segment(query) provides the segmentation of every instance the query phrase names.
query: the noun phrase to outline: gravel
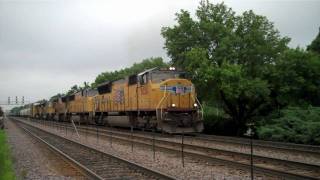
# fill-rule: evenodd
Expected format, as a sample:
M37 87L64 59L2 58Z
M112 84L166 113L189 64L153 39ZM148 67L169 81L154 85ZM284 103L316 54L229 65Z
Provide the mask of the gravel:
M106 138L97 140L96 136L92 135L85 136L85 134L80 134L80 140L82 143L100 150L120 157L134 162L145 166L146 167L160 171L175 177L178 179L204 179L202 180L211 179L251 179L249 171L240 169L233 168L223 164L207 162L196 159L193 159L189 157L185 157L185 165L183 168L182 163L181 154L170 153L168 152L156 151L155 156L155 160L153 160L153 153L152 148L142 147L143 146L134 145L132 153L131 147L131 143L118 142L114 139L111 146L110 139ZM80 141L75 132L70 132L70 130L66 133L65 129L59 129L52 127L45 126L38 124L35 125L38 126L56 134L66 137L75 141ZM266 175L259 174L255 174L255 179L279 179L279 178Z
M293 161L311 164L320 165L320 155L317 155L309 153L305 153L289 151L277 149L258 147L255 146L253 149L254 151L253 153L256 155L278 159ZM191 144L205 147L209 147L224 150L230 150L235 152L246 153L250 154L250 147L247 145L243 145L230 143L226 142L222 142L203 140L190 138L186 138L184 142ZM179 139L175 138L174 137L175 141L179 141Z
M320 155L317 155L313 153L304 152L302 153L298 151L290 151L278 149L274 149L267 147L262 147L254 146L254 152L252 152L256 155L278 159L285 160L300 162L309 164L320 165ZM250 154L250 146L243 144L238 144L227 142L212 141L204 139L189 137L191 136L185 136L184 141L185 144L188 144L216 149L231 151ZM157 139L162 140L174 142L181 143L181 136L165 137L161 136L157 136ZM151 133L150 135L146 133L142 134L138 132L134 135L145 137L151 137ZM127 134L130 132L122 132Z
M14 123L10 121L6 121L6 129L5 129L13 158L13 162L16 175L18 179L52 179L56 180L65 179L84 179L86 178L57 155L50 150L43 144L38 141L27 134L21 129L17 127Z
M262 147L254 146L253 153L256 155L278 159L285 160L300 162L309 164L320 165L320 156L313 153L304 152L302 153L298 151L290 151L278 149L275 149L267 147ZM250 154L250 147L247 145L238 144L227 142L212 141L204 139L194 138L186 135L184 140L185 144L189 144L206 147L211 147L209 148L224 150L237 152ZM157 134L156 137L161 140L176 142L181 143L181 136L165 137L161 136ZM151 137L151 134L145 133L140 132L142 131L135 131L134 136ZM106 127L102 130L115 131L115 129ZM121 133L129 134L130 132L123 130L122 129Z

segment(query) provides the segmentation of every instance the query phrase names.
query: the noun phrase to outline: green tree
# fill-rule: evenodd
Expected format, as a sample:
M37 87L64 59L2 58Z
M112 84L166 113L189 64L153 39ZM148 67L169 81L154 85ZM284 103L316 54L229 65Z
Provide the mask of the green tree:
M315 39L313 40L311 44L307 46L307 50L315 52L320 54L320 29L319 27L319 32Z
M87 81L83 82L83 86L80 88L85 89L86 89L90 88L89 82L85 82Z
M68 93L67 91L66 95L70 95L80 91L81 89L82 88L77 85L73 85L70 89L69 91L68 89Z
M10 110L10 113L14 114L18 114L20 111L21 110L23 109L23 106L17 106L19 107L15 107Z
M276 103L275 104L282 107L290 105L291 106L307 106L311 105L316 106L320 106L320 83L319 79L320 75L320 55L310 52L304 50L299 48L294 49L289 49L284 52L280 57L277 63L270 68L270 73L268 73L266 79L268 78L273 97Z
M59 93L55 95L50 98L50 102L51 101L54 99L64 96L66 94L63 94Z
M110 71L104 72L98 75L95 80L94 83L91 84L92 87L96 87L97 85L107 81L112 81L120 79L130 75L136 74L150 68L159 67L159 68L168 66L169 65L165 63L162 58L158 57L156 58L150 58L142 60L142 62L138 63L134 63L131 67L122 69L117 71Z
M242 14L237 16L233 10L222 3L218 4L213 4L206 1L201 1L196 13L196 19L192 19L189 12L182 10L176 14L177 25L170 27L163 27L162 34L165 39L165 49L175 65L180 66L189 71L197 85L201 99L210 99L214 94L214 99L221 101L224 111L232 118L239 128L237 134L240 135L246 130L245 124L262 110L269 101L270 89L264 75L269 73L269 65L276 64L279 55L288 48L289 38L282 38L271 22L268 21L266 17L254 14L253 11L247 11Z

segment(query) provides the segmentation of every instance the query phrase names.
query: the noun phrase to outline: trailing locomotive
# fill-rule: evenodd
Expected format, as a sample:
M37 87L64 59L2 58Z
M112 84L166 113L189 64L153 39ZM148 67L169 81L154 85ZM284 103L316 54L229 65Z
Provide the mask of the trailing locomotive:
M57 98L47 102L42 101L28 106L30 116L37 118L44 118L49 120L64 121L71 121L84 122L112 126L142 128L154 128L167 133L200 132L203 130L202 112L201 105L197 99L194 84L183 76L186 74L171 67L168 69L163 69L155 68L114 81L101 84L95 90L91 89L84 90L71 95Z

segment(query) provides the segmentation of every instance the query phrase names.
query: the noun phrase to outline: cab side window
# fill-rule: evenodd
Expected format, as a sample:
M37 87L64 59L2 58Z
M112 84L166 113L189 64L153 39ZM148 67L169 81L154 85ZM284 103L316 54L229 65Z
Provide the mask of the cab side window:
M148 83L148 73L146 73L140 76L140 84L143 85Z

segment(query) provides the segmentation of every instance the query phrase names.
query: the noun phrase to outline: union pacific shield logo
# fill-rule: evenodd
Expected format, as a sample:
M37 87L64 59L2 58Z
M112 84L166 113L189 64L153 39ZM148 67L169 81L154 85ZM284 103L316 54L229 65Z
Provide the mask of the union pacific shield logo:
M160 90L162 91L166 91L170 93L177 94L183 94L190 93L192 91L192 87L190 86L175 85L173 86L160 86Z

